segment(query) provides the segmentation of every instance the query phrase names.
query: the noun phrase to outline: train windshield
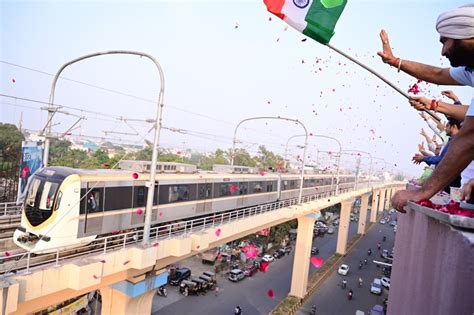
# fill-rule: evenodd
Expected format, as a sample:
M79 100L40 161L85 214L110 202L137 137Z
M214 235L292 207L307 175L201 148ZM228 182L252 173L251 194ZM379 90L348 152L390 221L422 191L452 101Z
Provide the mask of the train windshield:
M48 219L52 215L56 194L60 183L45 180L38 176L34 176L28 187L28 193L25 202L25 213L31 225L36 226Z

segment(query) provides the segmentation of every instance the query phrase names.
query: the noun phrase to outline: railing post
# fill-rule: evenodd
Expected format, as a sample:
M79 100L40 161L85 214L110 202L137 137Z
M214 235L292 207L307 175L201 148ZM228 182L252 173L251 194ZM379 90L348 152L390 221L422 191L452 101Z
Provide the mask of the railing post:
M30 270L30 256L31 252L29 251L28 250L27 260L26 273L28 274L30 273L29 268Z
M58 267L59 265L59 249L56 249L56 258L55 267Z
M204 219L203 226L203 231L206 227L206 216Z
M107 236L104 240L104 256L106 254L107 246Z
M193 221L192 219L191 224L189 231L190 229L190 233L192 233L193 228L193 224L194 220Z
M171 237L172 232L172 228L170 224L169 226L169 230L168 239L172 238Z
M123 241L123 249L125 249L126 245L127 234L124 234L123 237L124 238Z

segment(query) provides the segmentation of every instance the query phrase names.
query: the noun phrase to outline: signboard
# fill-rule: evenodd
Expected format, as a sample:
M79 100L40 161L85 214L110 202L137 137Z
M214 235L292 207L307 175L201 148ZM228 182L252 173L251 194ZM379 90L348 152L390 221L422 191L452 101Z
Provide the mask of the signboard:
M22 141L22 152L20 168L19 181L19 186L18 190L17 203L22 202L26 196L27 189L28 183L29 178L39 169L43 166L43 149L42 142L32 142Z

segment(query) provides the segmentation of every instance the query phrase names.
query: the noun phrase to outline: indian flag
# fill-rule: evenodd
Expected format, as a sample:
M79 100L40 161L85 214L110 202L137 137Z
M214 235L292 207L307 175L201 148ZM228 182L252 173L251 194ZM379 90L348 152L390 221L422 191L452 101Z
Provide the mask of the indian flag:
M328 44L331 38L334 34L334 28L348 0L264 0L267 10L280 18L297 30L323 44Z

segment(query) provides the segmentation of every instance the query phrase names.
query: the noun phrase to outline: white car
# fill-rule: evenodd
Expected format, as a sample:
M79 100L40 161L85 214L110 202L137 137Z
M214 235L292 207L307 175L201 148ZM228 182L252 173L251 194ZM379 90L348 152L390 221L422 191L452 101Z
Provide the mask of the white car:
M264 261L269 262L273 262L275 258L271 255L267 254L263 256L262 259Z
M379 222L381 223L379 224L386 224L387 223L385 219L381 219Z
M348 265L344 264L343 264L339 267L338 272L338 274L343 275L344 275L344 276L348 274L349 270L350 269Z
M371 286L370 292L378 295L382 294L382 287L381 280L377 278L375 278L372 283Z
M381 280L381 282L382 286L388 289L390 288L390 278L386 277L382 277Z

